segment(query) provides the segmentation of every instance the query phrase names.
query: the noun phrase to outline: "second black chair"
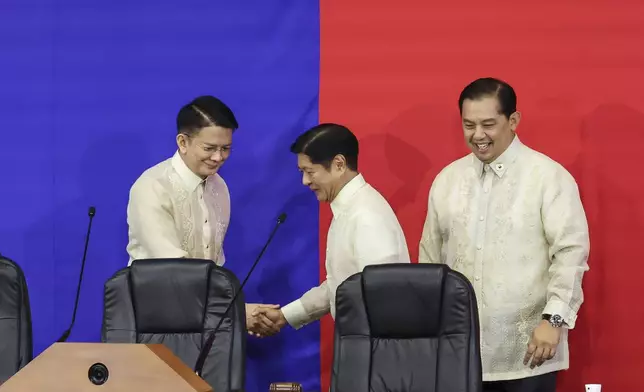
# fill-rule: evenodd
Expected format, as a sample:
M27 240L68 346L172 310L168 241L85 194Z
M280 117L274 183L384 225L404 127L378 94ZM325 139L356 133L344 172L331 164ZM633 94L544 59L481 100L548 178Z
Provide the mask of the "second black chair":
M479 340L479 322L476 298L470 282L461 274L444 265L399 263L367 266L363 271L350 277L338 287L336 294L334 357L331 384L331 392L482 392L482 373Z

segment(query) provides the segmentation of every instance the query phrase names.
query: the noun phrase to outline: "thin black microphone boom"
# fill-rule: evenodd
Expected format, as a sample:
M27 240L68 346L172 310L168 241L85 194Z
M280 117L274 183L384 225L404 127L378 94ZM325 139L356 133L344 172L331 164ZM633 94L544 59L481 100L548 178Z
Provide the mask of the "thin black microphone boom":
M206 358L211 349L215 339L216 334L221 326L231 308L236 301L238 295L242 292L245 285L267 248L280 225L285 221L287 216L286 213L281 213L278 218L275 226L263 248L259 254L238 290L235 294L222 315L217 325L204 344L198 356L194 370L199 377L201 377Z
M84 270L90 235L93 218L96 212L96 208L94 206L90 206L88 211L89 221L85 241L84 252L83 254L80 272L75 301L73 311L72 319L69 328L63 332L63 333L57 341L58 342L65 342L68 338L71 332L75 322L76 314L78 306Z

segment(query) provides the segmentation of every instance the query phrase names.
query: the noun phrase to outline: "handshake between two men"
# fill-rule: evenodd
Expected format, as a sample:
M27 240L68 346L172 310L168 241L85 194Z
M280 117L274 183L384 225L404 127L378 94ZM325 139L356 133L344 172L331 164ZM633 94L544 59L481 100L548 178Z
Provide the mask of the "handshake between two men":
M261 304L246 304L246 325L248 333L257 337L264 337L271 336L279 332L287 323L279 305Z

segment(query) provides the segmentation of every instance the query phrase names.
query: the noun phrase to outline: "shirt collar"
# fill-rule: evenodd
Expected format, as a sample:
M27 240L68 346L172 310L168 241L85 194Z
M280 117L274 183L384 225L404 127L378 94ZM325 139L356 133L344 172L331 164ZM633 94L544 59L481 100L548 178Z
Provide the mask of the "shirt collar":
M351 203L351 201L356 192L367 184L362 174L359 174L351 180L343 187L335 198L331 203L331 208L334 215L335 216L340 213L348 207Z
M177 151L173 156L171 162L172 166L178 174L187 190L191 192L195 190L204 180L195 174L185 163Z
M517 134L515 135L513 140L506 150L495 160L489 164L485 164L473 155L474 164L477 172L481 177L486 170L491 170L501 179L508 169L515 161L517 157L517 154L522 144Z

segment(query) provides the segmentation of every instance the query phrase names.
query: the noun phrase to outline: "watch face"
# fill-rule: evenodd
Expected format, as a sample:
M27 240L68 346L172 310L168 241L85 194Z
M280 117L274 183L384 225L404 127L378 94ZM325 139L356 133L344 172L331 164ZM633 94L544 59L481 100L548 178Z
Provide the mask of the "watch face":
M553 325L557 325L557 326L562 324L562 320L561 316L557 315L553 315L550 320Z

